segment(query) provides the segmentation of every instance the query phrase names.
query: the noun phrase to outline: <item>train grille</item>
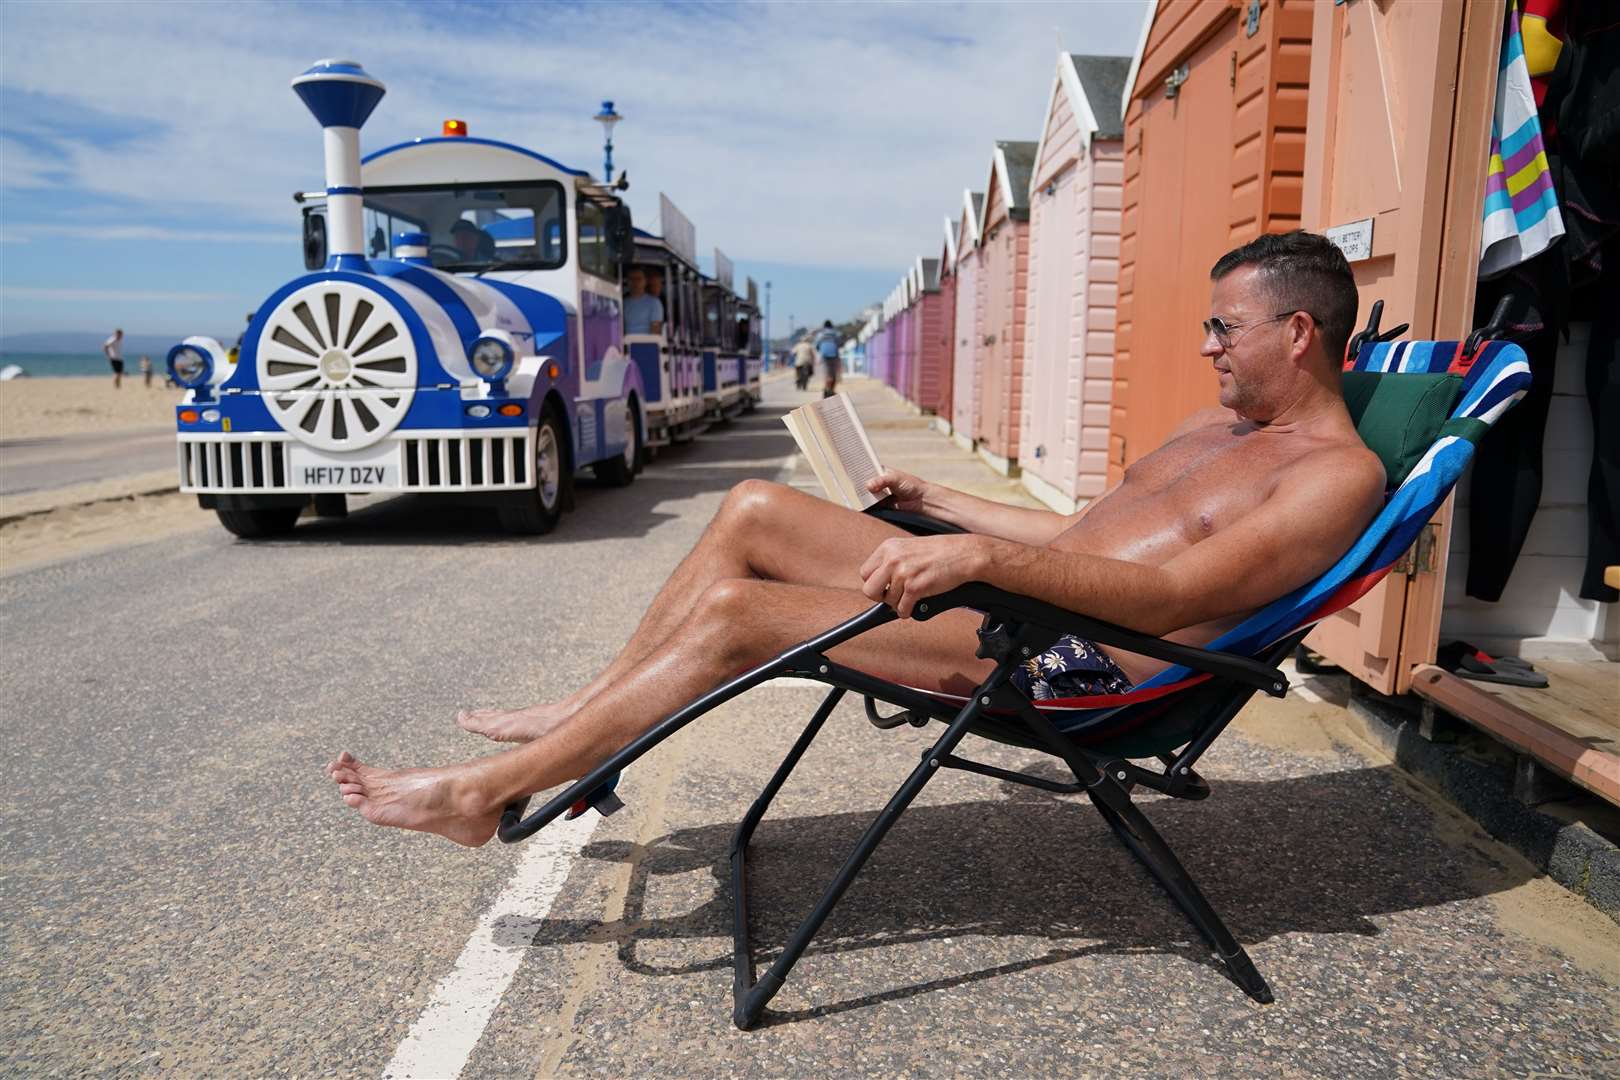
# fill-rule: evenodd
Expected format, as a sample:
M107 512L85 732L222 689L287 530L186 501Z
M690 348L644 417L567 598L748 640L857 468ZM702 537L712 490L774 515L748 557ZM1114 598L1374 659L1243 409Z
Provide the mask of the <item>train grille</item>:
M396 434L391 440L394 482L385 487L370 487L365 490L429 492L516 490L532 486L533 431L521 429L497 434L443 434L415 436ZM312 489L295 482L289 440L210 438L205 436L184 439L178 443L178 465L181 491L200 493L296 493Z

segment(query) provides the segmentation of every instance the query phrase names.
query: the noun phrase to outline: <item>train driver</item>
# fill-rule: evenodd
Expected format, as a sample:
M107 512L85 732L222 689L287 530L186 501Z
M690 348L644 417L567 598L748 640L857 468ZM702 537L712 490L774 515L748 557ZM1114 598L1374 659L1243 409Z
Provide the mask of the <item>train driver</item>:
M648 291L648 276L646 271L639 267L632 267L628 274L629 294L623 305L625 334L657 334L663 331L664 310L662 301Z
M495 247L493 239L488 233L473 222L463 218L455 221L451 228L451 243L460 253L462 261L469 262L493 260Z

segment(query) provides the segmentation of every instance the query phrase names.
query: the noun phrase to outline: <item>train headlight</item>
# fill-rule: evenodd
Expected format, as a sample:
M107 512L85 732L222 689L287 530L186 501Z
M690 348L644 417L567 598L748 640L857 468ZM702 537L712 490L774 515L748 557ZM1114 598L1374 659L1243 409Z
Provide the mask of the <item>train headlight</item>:
M167 368L172 378L183 387L194 388L207 382L212 372L212 360L203 349L193 345L182 344L176 346L169 351L167 358Z
M485 333L474 341L468 353L469 361L475 373L491 382L499 382L509 374L515 364L515 350L504 334Z

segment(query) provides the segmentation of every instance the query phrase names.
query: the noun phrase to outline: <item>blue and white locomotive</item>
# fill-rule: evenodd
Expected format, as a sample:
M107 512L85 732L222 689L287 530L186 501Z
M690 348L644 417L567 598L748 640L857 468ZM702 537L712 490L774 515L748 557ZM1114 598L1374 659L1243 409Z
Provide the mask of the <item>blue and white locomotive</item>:
M292 87L324 128L326 191L303 195L306 274L275 291L254 314L234 359L212 338L190 337L169 352L170 372L189 391L178 410L180 484L240 537L260 537L290 529L313 496L318 512L338 512L349 494L425 492L492 504L513 532L547 533L571 503L573 474L587 467L610 486L630 484L651 445L707 423L699 381L695 317L690 345L668 332L624 338L621 279L637 256L638 236L617 190L531 150L467 135L461 122L447 122L445 132L360 156L359 131L385 93L383 85L352 61L322 60L293 80Z

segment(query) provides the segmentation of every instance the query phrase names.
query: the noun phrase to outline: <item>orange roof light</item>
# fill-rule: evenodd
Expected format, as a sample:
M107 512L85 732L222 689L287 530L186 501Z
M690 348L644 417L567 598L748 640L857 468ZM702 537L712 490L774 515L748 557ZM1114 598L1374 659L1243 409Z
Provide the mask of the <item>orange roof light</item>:
M443 121L442 134L449 137L464 137L468 135L467 123L463 120L457 119L447 119Z

